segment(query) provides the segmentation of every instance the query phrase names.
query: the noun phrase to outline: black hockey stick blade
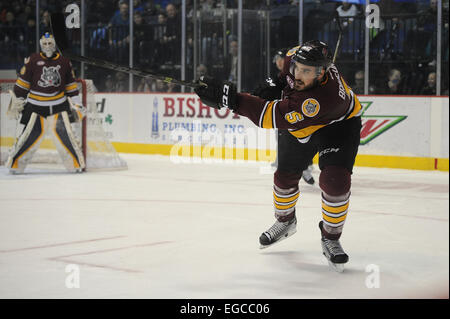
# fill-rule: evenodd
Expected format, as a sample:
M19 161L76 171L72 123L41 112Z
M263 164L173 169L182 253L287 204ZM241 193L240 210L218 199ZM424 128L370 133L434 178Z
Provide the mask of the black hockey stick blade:
M72 60L108 69L127 73L146 78L150 78L163 81L164 82L195 88L199 87L201 84L194 83L175 79L167 76L155 74L151 71L128 67L104 60L74 54L70 51L66 34L65 18L63 13L53 13L51 15L50 26L57 46L61 54Z

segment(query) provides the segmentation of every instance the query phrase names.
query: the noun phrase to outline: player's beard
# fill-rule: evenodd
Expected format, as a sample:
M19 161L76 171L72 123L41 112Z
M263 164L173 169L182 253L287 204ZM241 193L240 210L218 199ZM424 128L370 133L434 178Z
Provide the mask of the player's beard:
M302 91L306 90L310 88L314 85L314 82L310 83L312 84L307 85L301 80L296 79L294 82L294 89L298 91Z

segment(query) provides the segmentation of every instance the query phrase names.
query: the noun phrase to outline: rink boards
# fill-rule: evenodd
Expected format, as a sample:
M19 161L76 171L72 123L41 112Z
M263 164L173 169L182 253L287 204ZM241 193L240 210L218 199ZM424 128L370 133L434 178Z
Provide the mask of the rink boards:
M274 131L257 128L250 120L223 109L219 111L203 105L195 94L167 93L162 94L148 93L97 93L95 97L103 127L117 151L127 153L160 154L206 161L240 160L249 161L273 161L276 156L276 140ZM449 165L448 113L449 105L449 97L371 96L359 96L364 109L362 117L361 144L356 162L357 166L401 168L429 170L435 169L448 171ZM1 143L2 147L11 143L14 137L7 135L16 124L6 120L5 112L10 97L6 94L1 95Z

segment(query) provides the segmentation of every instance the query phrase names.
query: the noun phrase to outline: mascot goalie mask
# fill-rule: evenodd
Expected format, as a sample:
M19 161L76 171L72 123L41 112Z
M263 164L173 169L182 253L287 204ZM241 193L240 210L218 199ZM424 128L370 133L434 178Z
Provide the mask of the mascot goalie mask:
M56 50L56 45L54 37L50 33L46 32L41 38L40 41L40 46L41 50L45 55L48 58L52 57Z

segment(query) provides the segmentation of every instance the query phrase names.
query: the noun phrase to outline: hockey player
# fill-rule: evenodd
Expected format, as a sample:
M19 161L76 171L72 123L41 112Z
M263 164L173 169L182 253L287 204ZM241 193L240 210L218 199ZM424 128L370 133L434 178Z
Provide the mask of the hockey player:
M282 91L286 84L286 80L282 77L278 76L273 79L271 78L266 79L264 83L257 88L253 94L267 100L279 99L282 98ZM285 58L287 53L288 49L279 49L276 53L273 60L279 72L283 72ZM302 172L302 176L305 181L306 182L311 185L314 185L315 181L312 175L312 158L307 168ZM277 130L277 142L281 134L290 134L284 130ZM278 155L280 151L278 148L277 152L277 156L276 161L272 164L273 168L278 166Z
M331 55L327 45L320 41L314 40L292 49L287 54L282 75L287 84L283 89L283 99L266 100L246 93L237 93L236 88L232 83L219 81L211 78L200 79L201 86L195 90L204 104L218 109L225 107L240 115L245 116L261 128L285 130L287 134L281 135L279 141L279 165L274 175L274 184L273 193L276 222L267 231L263 232L259 239L262 249L288 237L295 233L297 223L295 206L300 194L298 184L303 172L315 154L319 152L319 166L320 170L319 185L322 192L322 220L319 224L323 253L332 267L339 271L343 271L344 264L349 260L340 243L340 239L347 214L349 203L352 170L359 145L361 124L361 105L356 96L348 86L334 64L331 63Z
M56 45L53 36L47 32L40 39L41 52L32 54L26 59L14 86L14 91L10 91L12 97L10 102L9 113L17 116L21 113L20 123L25 126L23 131L10 151L6 165L12 173L22 173L41 143L46 132L51 130L53 140L67 170L71 172L81 172L85 166L84 159L80 146L73 133L70 122L81 119L85 113L85 109L82 105L70 61L56 52Z

